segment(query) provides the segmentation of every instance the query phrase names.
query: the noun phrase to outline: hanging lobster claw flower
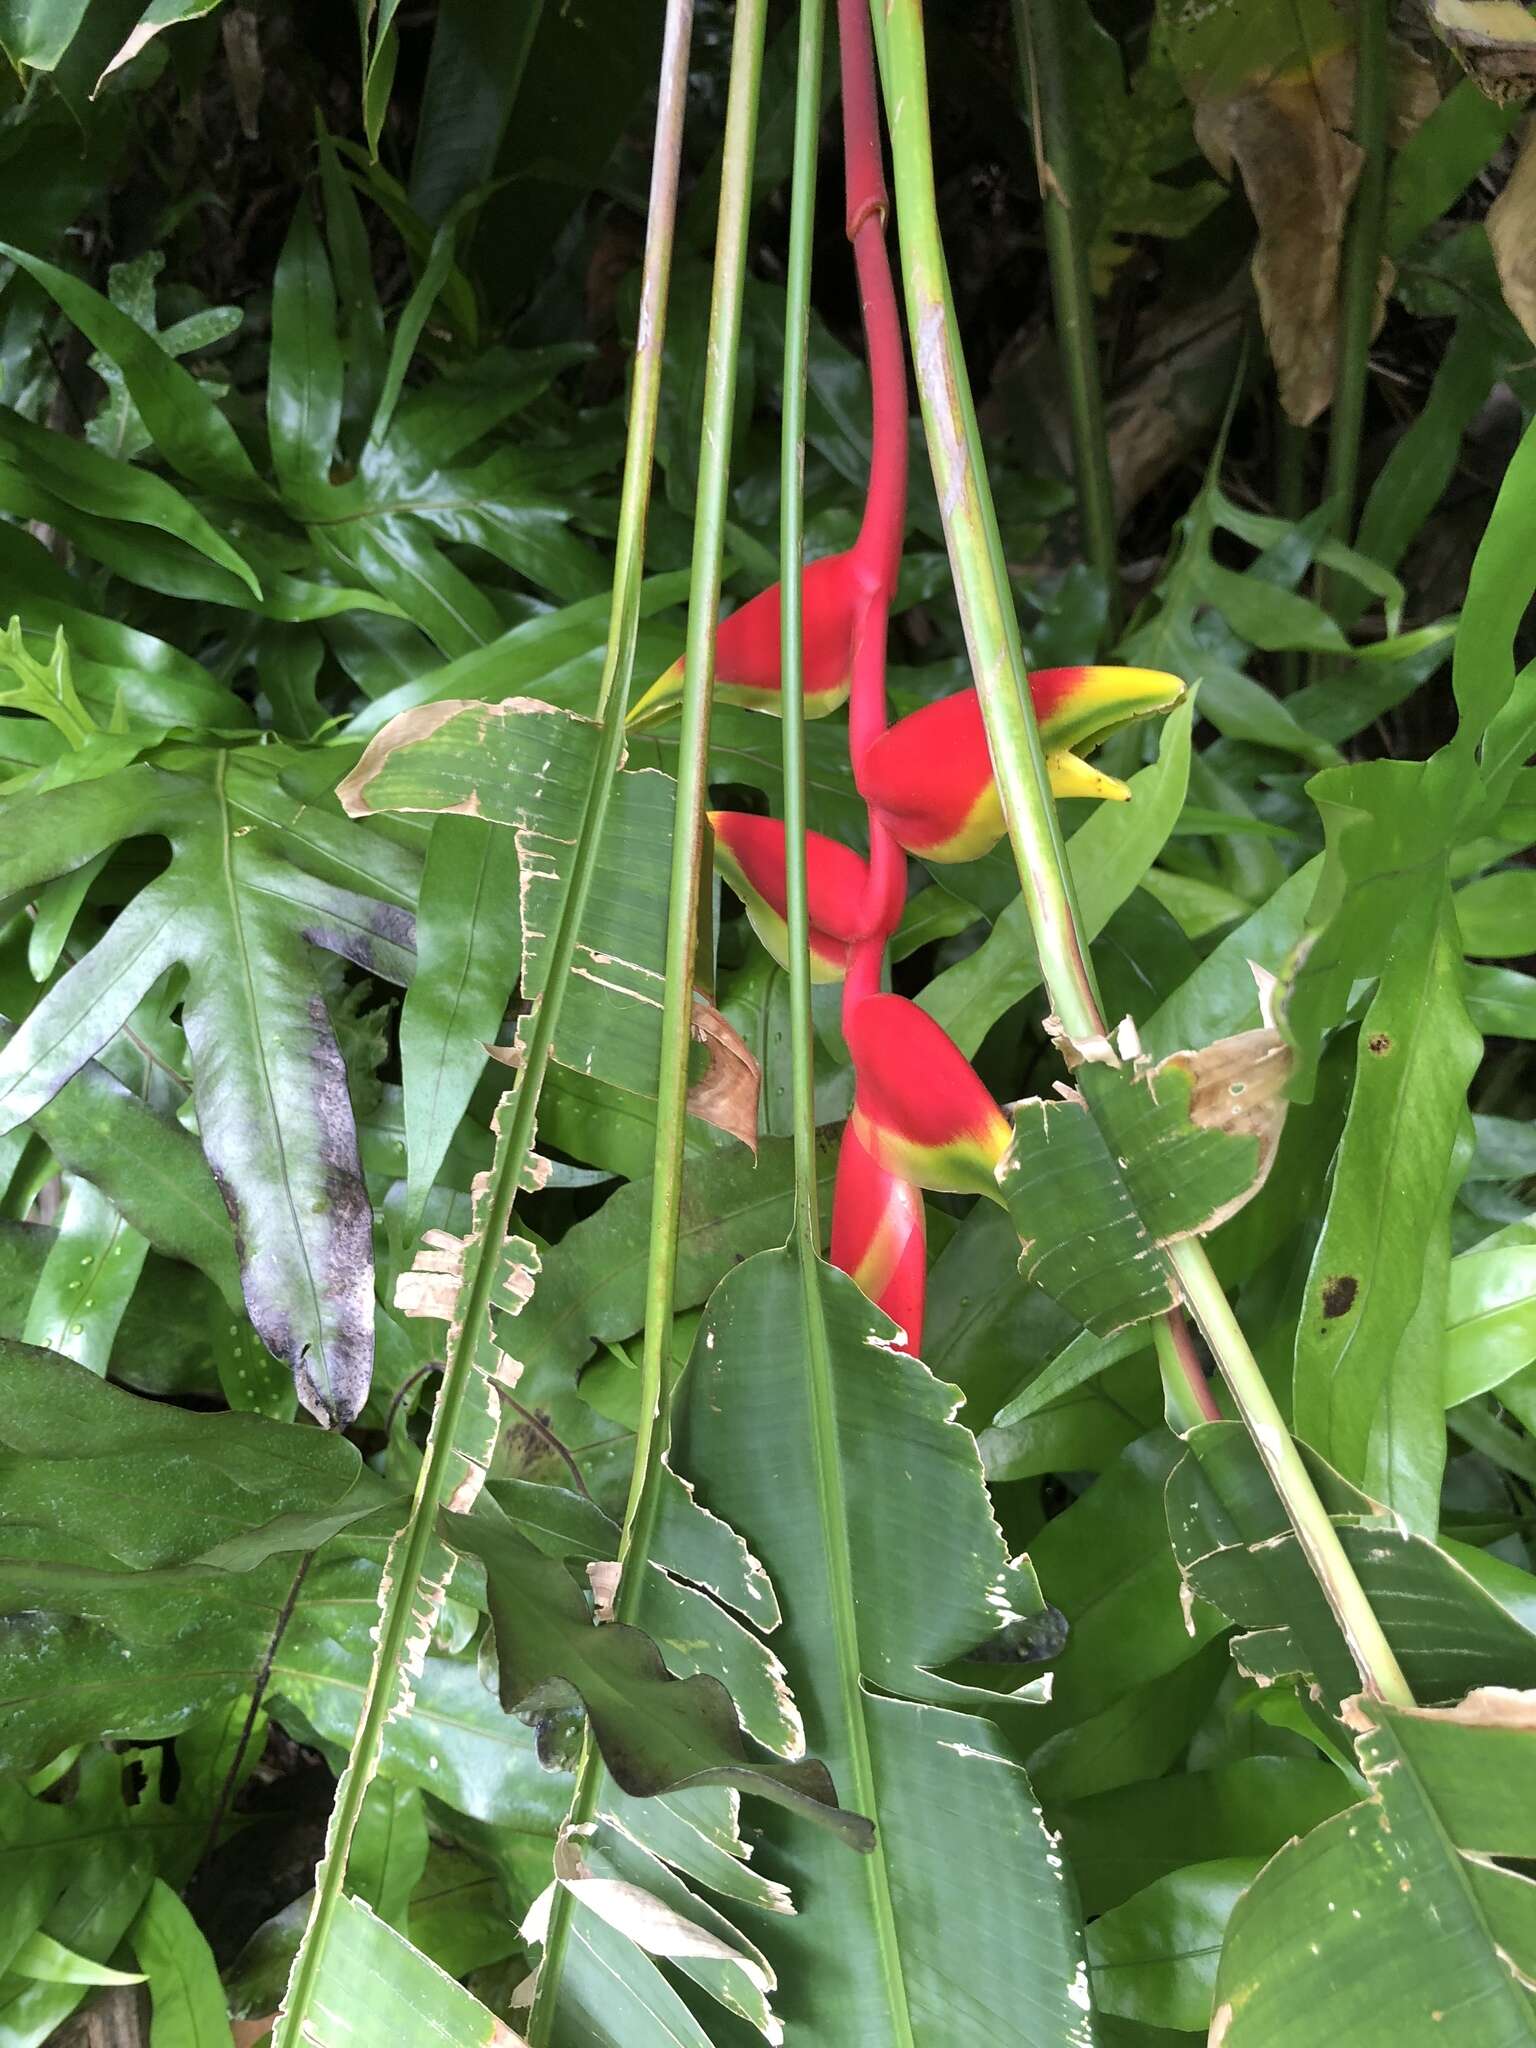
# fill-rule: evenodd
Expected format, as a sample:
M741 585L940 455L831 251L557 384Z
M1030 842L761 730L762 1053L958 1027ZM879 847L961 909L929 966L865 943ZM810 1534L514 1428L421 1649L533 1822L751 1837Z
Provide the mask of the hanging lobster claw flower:
M874 1163L888 1173L934 1192L977 1193L1001 1200L994 1172L1013 1138L1009 1121L955 1043L935 1020L903 996L879 993L858 1004L845 1020L845 1037L855 1070L856 1086L851 1124Z
M809 562L802 575L805 716L823 717L845 702L850 690L853 628L866 593L867 571L853 550ZM715 700L779 714L781 683L781 590L777 583L748 601L718 625L715 647ZM632 706L625 721L632 726L649 725L665 714L682 694L684 667L681 657Z
M715 860L721 874L745 905L750 924L778 965L788 968L787 900L784 823L780 820L751 814L721 811L708 813L715 835ZM853 851L819 833L807 832L806 855L812 982L835 982L844 978L852 939L857 933L867 875L866 863Z
M898 1348L916 1356L921 1348L926 1290L926 1232L922 1192L876 1165L850 1121L844 1127L835 1182L830 1241L830 1263L849 1274L865 1296L897 1323L904 1333Z
M905 849L935 862L974 860L991 849L1006 829L979 701L973 689L931 703L897 722L868 749L860 777L860 790ZM1183 682L1169 674L1144 669L1086 666L1032 672L1029 683L1055 796L1126 799L1126 785L1082 761L1072 749L1096 744L1121 723L1170 707L1183 695Z

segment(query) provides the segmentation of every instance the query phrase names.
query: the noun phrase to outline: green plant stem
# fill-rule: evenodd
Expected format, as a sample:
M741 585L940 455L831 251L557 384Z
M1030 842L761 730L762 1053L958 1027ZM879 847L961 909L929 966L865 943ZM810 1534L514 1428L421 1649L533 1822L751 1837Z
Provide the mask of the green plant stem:
M701 860L705 845L709 734L736 374L745 279L753 159L766 24L766 0L738 0L734 24L709 329L677 772L654 1160L652 1221L646 1291L639 1424L619 1554L621 1574L613 1610L618 1621L632 1621L644 1589L644 1573L659 1496L661 1457L667 1441L671 1341L682 1186ZM554 1894L527 2036L529 2048L548 2048L570 1925L571 1893L559 1885ZM595 1815L604 1767L588 1737L566 1828L584 1827Z
M624 1529L623 1558L647 1518L654 1456L665 1444L665 1412L683 1172L701 859L705 846L709 743L735 384L744 291L753 159L765 32L766 0L739 0L735 18L710 316L677 770L654 1162L652 1221L645 1305L645 1332L635 1466ZM615 1613L623 1618L627 1600L621 1583Z
M801 0L799 27L783 368L780 559L782 677L781 695L796 1231L804 1254L818 1255L820 1243L815 1138L814 1056L806 847L802 599L805 420L811 278L824 42L824 0Z
M1117 532L1085 229L1085 201L1068 90L1063 8L1076 0L1013 0L1015 34L1022 84L1029 109L1043 211L1052 300L1062 369L1068 400L1078 512L1086 557L1103 581L1108 603L1107 634L1113 639L1120 614Z
M1281 1500L1286 1504L1299 1544L1326 1597L1363 1678L1374 1693L1389 1704L1411 1707L1415 1704L1402 1670L1345 1552L1337 1530L1315 1490L1296 1445L1211 1266L1203 1242L1191 1238L1169 1248L1168 1261L1224 1375L1240 1413Z
M925 428L967 643L1021 885L1048 994L1065 1036L1081 1045L1103 1037L1102 1013L1066 877L1064 851L1025 680L1013 607L998 572L997 520L968 424L968 382L948 295L937 217L920 0L874 0L893 137L902 263ZM1168 1263L1198 1321L1333 1609L1339 1615L1366 1689L1389 1701L1408 1701L1406 1684L1198 1240L1168 1248Z
M349 1762L338 1792L306 1937L300 1949L274 2043L280 2048L302 2041L322 1970L326 1935L344 1887L350 1844L381 1754L396 1676L420 1627L418 1590L437 1535L437 1512L456 1459L457 1426L472 1379L477 1336L485 1327L523 1167L533 1141L537 1107L624 743L623 721L633 670L658 405L692 17L692 0L669 0L661 75L651 196L616 552L614 593L598 710L603 723L566 894L552 941L547 991L534 1013L525 1062L488 1191L484 1228L466 1249L458 1333L447 1362L413 1502L379 1622L378 1645Z
M1308 429L1292 422L1277 399L1273 407L1275 443L1274 481L1275 512L1278 517L1289 522L1298 522L1306 512L1306 460L1310 436ZM1276 676L1282 694L1289 694L1301 685L1304 661L1299 650L1287 649L1276 655Z
M954 319L936 213L921 15L918 0L883 0L885 34L876 38L887 68L886 96L892 137L901 261L921 407L933 473L946 528L970 665L975 678L1007 828L1051 1001L1063 1028L1075 1040L1101 1034L1100 1003L1090 963L1081 944L1062 837L1027 688L1016 614L1001 564L997 525Z
M1347 542L1353 534L1369 351L1374 323L1384 231L1387 178L1388 47L1387 0L1361 0L1355 12L1357 44L1352 134L1364 157L1347 224L1341 276L1335 392L1331 409L1325 485L1334 534ZM1327 604L1329 580L1326 572L1320 580L1322 601Z

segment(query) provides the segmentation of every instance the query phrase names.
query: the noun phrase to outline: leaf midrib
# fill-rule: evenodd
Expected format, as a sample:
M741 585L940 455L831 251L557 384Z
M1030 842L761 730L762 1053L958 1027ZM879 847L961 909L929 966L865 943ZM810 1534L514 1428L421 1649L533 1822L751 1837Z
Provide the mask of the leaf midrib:
M868 1728L866 1724L851 1555L848 1540L848 1513L830 1353L821 1290L821 1262L803 1227L796 1232L795 1248L805 1325L812 1456L824 1543L833 1638L851 1770L850 1806L875 1820L878 1806ZM915 2048L915 2037L907 1998L889 1876L877 1821L875 1840L866 1861L871 1907L896 2048Z
M233 869L233 832L225 783L229 753L219 753L213 790L218 808L220 873L226 895L228 923L235 951L240 988L243 996L248 1036L279 1168L278 1177L311 1306L315 1348L311 1360L320 1368L327 1393L334 1402L329 1359L325 1350L325 1301L312 1266L308 1239L295 1200L281 1117L277 1113L240 898L239 885Z

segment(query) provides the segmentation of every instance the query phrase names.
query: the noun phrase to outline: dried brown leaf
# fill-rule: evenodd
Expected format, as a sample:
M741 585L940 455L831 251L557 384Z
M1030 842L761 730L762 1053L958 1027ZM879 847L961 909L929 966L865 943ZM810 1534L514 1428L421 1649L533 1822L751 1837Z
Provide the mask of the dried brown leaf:
M733 1136L756 1153L761 1066L732 1025L711 1005L701 1000L695 1004L692 1028L693 1039L706 1047L709 1060L705 1071L687 1091L688 1112Z
M1501 104L1525 97L1536 89L1536 21L1517 0L1427 0L1427 11L1434 28L1484 94Z
M1252 266L1262 317L1285 411L1299 425L1314 421L1332 399L1336 376L1338 284L1343 234L1363 155L1349 135L1355 56L1345 47L1318 56L1307 69L1254 79L1246 90L1196 104L1195 135L1214 167L1226 177L1237 166L1258 225L1258 243ZM1392 277L1384 262L1378 288L1377 321Z
M1488 211L1486 226L1505 301L1532 341L1536 343L1536 121L1528 121L1519 155L1505 187Z
M1419 1707L1395 1710L1399 1715L1413 1719L1522 1732L1536 1732L1536 1692L1502 1687L1485 1687L1472 1690L1455 1706L1440 1708ZM1378 1725L1377 1702L1363 1694L1343 1701L1339 1717L1355 1733L1371 1733Z

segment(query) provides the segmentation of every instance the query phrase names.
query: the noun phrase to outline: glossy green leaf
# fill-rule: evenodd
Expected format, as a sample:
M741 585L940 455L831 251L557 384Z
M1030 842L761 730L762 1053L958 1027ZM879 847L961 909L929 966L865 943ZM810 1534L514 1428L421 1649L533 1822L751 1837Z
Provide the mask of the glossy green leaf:
M177 472L207 489L227 491L241 498L261 499L267 494L233 428L200 384L154 338L104 296L69 273L10 243L0 243L0 251L36 280L100 351L116 365L160 452Z
M1276 1855L1235 1908L1217 1979L1213 2037L1227 2048L1283 2048L1317 2039L1319 2027L1366 2048L1429 2038L1467 2048L1536 2041L1536 2010L1529 1984L1535 1922L1530 1881L1491 1858L1528 1856L1536 1842L1536 1817L1528 1793L1533 1735L1529 1693L1474 1693L1458 1708L1414 1713L1358 1698L1347 1710L1369 1797Z
M149 1248L148 1240L132 1228L110 1200L85 1179L68 1179L58 1221L58 1234L38 1280L22 1335L25 1342L75 1360L100 1376L106 1373L118 1327L135 1289Z
M518 2037L484 2005L356 1897L341 1899L327 1957L327 1995L310 2026L315 2048L369 2048L378 2041L430 2040L444 2048L516 2048Z
M222 0L151 0L96 82L95 92L99 93L107 76L134 57L163 29L203 16L222 4Z
M1223 1935L1234 1906L1260 1867L1255 1859L1220 1859L1188 1865L1158 1880L1093 1923L1088 1936L1093 1997L1105 2010L1148 2025L1195 2033L1208 2028Z
M6 0L0 11L0 48L17 69L53 70L66 52L88 8L89 0Z
M1026 1419L1099 1375L1111 1366L1147 1348L1148 1336L1132 1328L1109 1338L1101 1338L1090 1330L1082 1331L1037 1374L994 1418L995 1425L1000 1427Z
M1482 877L1457 891L1454 899L1457 922L1466 954L1475 958L1502 958L1526 955L1536 950L1536 877L1529 869L1507 869Z
M30 1120L64 1169L97 1187L129 1222L157 1248L202 1268L232 1306L240 1300L239 1278L228 1214L195 1138L176 1123L160 1115L97 1061L87 1061ZM0 1046L9 1041L10 1029L0 1022Z
M922 2037L932 2029L955 2041L990 2042L1020 2022L1044 2038L1090 2039L1082 1943L1069 1887L1051 1864L1027 1781L984 1712L992 1698L944 1675L944 1668L1038 1612L1039 1596L1029 1572L1011 1564L988 1510L971 1439L949 1419L948 1393L915 1361L887 1348L892 1327L843 1276L818 1265L802 1275L796 1253L767 1251L734 1271L711 1298L683 1389L678 1451L705 1504L737 1528L777 1582L800 1590L774 1640L805 1719L808 1748L827 1761L844 1804L867 1805L879 1833L866 1865L818 1833L775 1829L796 1888L823 1908L761 1931L762 1946L796 2005L814 1985L815 2024L832 2039ZM903 1485L891 1487L888 1446L900 1442ZM969 1987L963 2010L943 1987L957 1980ZM909 1513L908 1495L927 1504L921 1518Z
M412 1897L426 1865L429 1843L421 1788L394 1778L379 1777L369 1786L353 1847L351 1867L356 1895L394 1929L407 1934Z
M65 436L31 424L18 414L0 414L0 458L28 489L54 495L65 507L74 507L94 520L107 520L174 536L198 554L232 574L259 600L263 589L254 568L212 522L167 481Z
M1081 1885L1086 1912L1097 1915L1125 1901L1159 1879L1190 1864L1229 1858L1270 1857L1293 1837L1352 1803L1357 1789L1333 1764L1295 1758L1251 1757L1217 1767L1175 1773L1068 1802L1053 1815Z
M418 1216L485 1064L485 1046L496 1043L521 966L518 848L514 834L480 820L443 814L433 821L421 883L416 922L417 972L402 1007L399 1030L408 1160L407 1212Z
M127 1984L144 1981L141 1975L116 1970L76 1954L39 1930L27 1939L16 1952L9 1967L16 1974L53 1984L101 1985Z
M575 843L598 726L530 700L512 699L497 707L446 702L406 715L374 741L340 793L354 815L383 810L447 812L457 810L513 829L521 868L522 994L531 1001L543 992L548 935L555 930L567 872L563 847ZM625 773L619 777L604 837L600 873L564 999L554 1051L556 1061L646 1096L654 1093L671 827L671 785L661 776Z
M1033 1719L1037 1743L1103 1712L1141 1683L1184 1665L1225 1625L1222 1615L1206 1604L1181 1605L1177 1562L1166 1546L1165 1492L1178 1459L1178 1444L1164 1429L1138 1434L1094 1485L1042 1529L1031 1550L1045 1595L1067 1620L1066 1644L1053 1660L1051 1699Z
M1495 1388L1536 1359L1536 1246L1514 1246L1496 1249L1473 1249L1450 1262L1445 1326L1446 1349L1442 1398L1448 1408Z
M223 1989L213 1953L187 1907L168 1885L156 1878L128 1936L147 1979L152 2009L151 2048L223 2048L229 2037L229 2021Z
M589 1356L595 1344L617 1342L637 1332L644 1320L645 1274L653 1190L649 1176L615 1192L594 1215L580 1220L545 1257L539 1287L519 1320L516 1345L541 1394L556 1376L566 1377ZM686 1178L680 1220L676 1301L679 1308L698 1306L736 1263L783 1242L792 1221L792 1155L787 1140L761 1143L756 1162L736 1149L715 1152L695 1165ZM829 1147L819 1154L823 1197L829 1195L836 1159Z
M228 1571L249 1569L272 1553L305 1548L378 1507L391 1496L344 1440L322 1432L238 1414L200 1414L137 1396L102 1381L84 1366L24 1344L0 1344L0 1381L5 1391L0 1432L6 1454L0 1484L20 1546L11 1555L135 1570L199 1559Z
M330 265L317 232L307 191L301 196L273 281L272 341L267 384L267 417L273 464L283 487L321 486L328 481L341 415L343 391L343 362L337 333L335 292Z
M488 13L472 0L447 0L436 16L419 121L411 163L410 197L424 218L435 223L468 191L489 181L494 171L497 152L509 123L542 10L535 7L506 14Z
M1456 945L1446 905L1432 896L1399 924L1389 962L1359 1029L1355 1084L1321 1235L1314 1252L1295 1343L1294 1410L1298 1432L1345 1475L1398 1505L1398 1487L1409 1489L1413 1462L1406 1443L1439 1436L1445 1276L1450 1208L1467 1088L1483 1051L1462 1001ZM1409 1509L1406 1490L1402 1502L1419 1526L1427 1515L1423 1501Z

